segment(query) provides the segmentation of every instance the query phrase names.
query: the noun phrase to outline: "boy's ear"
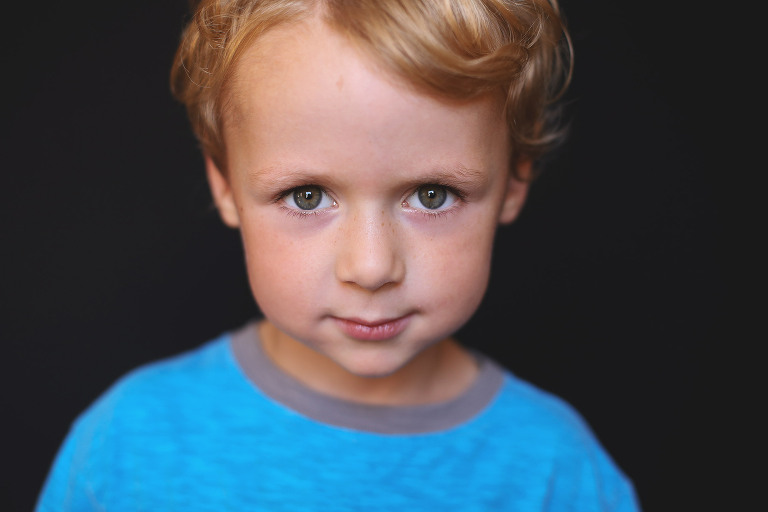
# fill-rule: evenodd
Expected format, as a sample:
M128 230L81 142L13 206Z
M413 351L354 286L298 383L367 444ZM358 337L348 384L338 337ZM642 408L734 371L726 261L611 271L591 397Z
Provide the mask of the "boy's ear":
M205 164L207 177L213 198L222 220L229 227L236 228L240 226L238 211L233 195L229 180L214 162L210 156L205 155Z
M499 224L508 224L514 221L520 213L526 198L529 187L529 182L519 180L514 176L527 177L532 176L532 162L529 160L524 160L518 163L517 173L510 172L507 181L507 187L499 218Z

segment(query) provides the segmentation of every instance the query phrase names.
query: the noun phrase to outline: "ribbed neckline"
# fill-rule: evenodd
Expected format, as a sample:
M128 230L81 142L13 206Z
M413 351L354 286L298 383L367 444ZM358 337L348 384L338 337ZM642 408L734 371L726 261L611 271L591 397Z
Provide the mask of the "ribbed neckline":
M461 395L450 400L433 404L406 406L372 405L348 401L320 393L308 387L276 366L264 352L258 333L258 321L253 321L230 333L230 344L234 359L247 378L260 390L272 399L297 412L321 423L354 430L385 434L416 434L448 430L469 421L481 413L491 402L502 386L504 372L496 363L479 353L475 353L479 367L478 375L470 387Z

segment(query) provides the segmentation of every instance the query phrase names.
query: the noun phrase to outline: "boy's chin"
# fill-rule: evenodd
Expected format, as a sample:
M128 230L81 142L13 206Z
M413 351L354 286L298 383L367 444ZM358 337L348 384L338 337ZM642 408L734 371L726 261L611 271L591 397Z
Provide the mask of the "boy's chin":
M393 354L387 354L387 348L381 346L378 350L371 351L374 353L354 354L346 354L345 357L329 357L342 371L348 374L352 377L358 377L366 379L374 379L397 378L414 359L417 359L419 354L397 356ZM386 342L372 342L383 345L389 344Z

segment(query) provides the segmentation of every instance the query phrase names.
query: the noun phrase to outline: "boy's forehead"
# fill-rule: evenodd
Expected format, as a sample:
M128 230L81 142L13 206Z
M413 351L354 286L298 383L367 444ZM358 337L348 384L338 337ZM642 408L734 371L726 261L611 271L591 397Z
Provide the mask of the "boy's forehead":
M271 97L294 92L294 96L311 97L313 92L327 91L320 86L333 84L339 94L353 94L355 89L370 89L377 85L369 80L373 77L406 86L406 82L392 74L367 54L353 47L351 42L320 20L314 19L295 23L278 25L261 36L246 49L236 65L231 88L231 102L245 110L269 105L259 101L259 96Z
M306 22L276 27L245 51L237 65L223 131L228 154L238 153L239 161L269 165L288 159L294 165L333 165L373 167L383 170L396 166L430 165L427 160L438 161L451 166L484 167L490 158L495 161L500 153L508 156L507 131L501 103L497 98L489 96L464 101L440 98L418 91L343 36L321 22L311 20Z
M319 18L315 17L301 22L278 25L256 39L243 53L237 63L227 91L227 109L234 118L255 114L261 109L289 106L284 104L276 105L275 99L288 97L298 105L305 99L308 103L303 108L322 109L329 93L337 98L362 104L370 103L375 98L392 100L392 104L414 98L427 96L450 109L477 104L483 100L494 103L494 112L502 119L504 115L503 98L488 95L480 100L457 100L418 89L405 78L397 74L376 58L375 53L364 48L361 44L338 32Z

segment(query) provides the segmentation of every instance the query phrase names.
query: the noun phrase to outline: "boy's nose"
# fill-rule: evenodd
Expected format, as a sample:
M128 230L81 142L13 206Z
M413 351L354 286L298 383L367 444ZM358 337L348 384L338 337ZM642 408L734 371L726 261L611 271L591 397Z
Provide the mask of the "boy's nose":
M387 285L401 282L405 276L405 264L399 246L396 233L391 221L383 213L379 215L358 215L345 222L337 242L336 275L341 282L353 284L369 291L375 291Z

